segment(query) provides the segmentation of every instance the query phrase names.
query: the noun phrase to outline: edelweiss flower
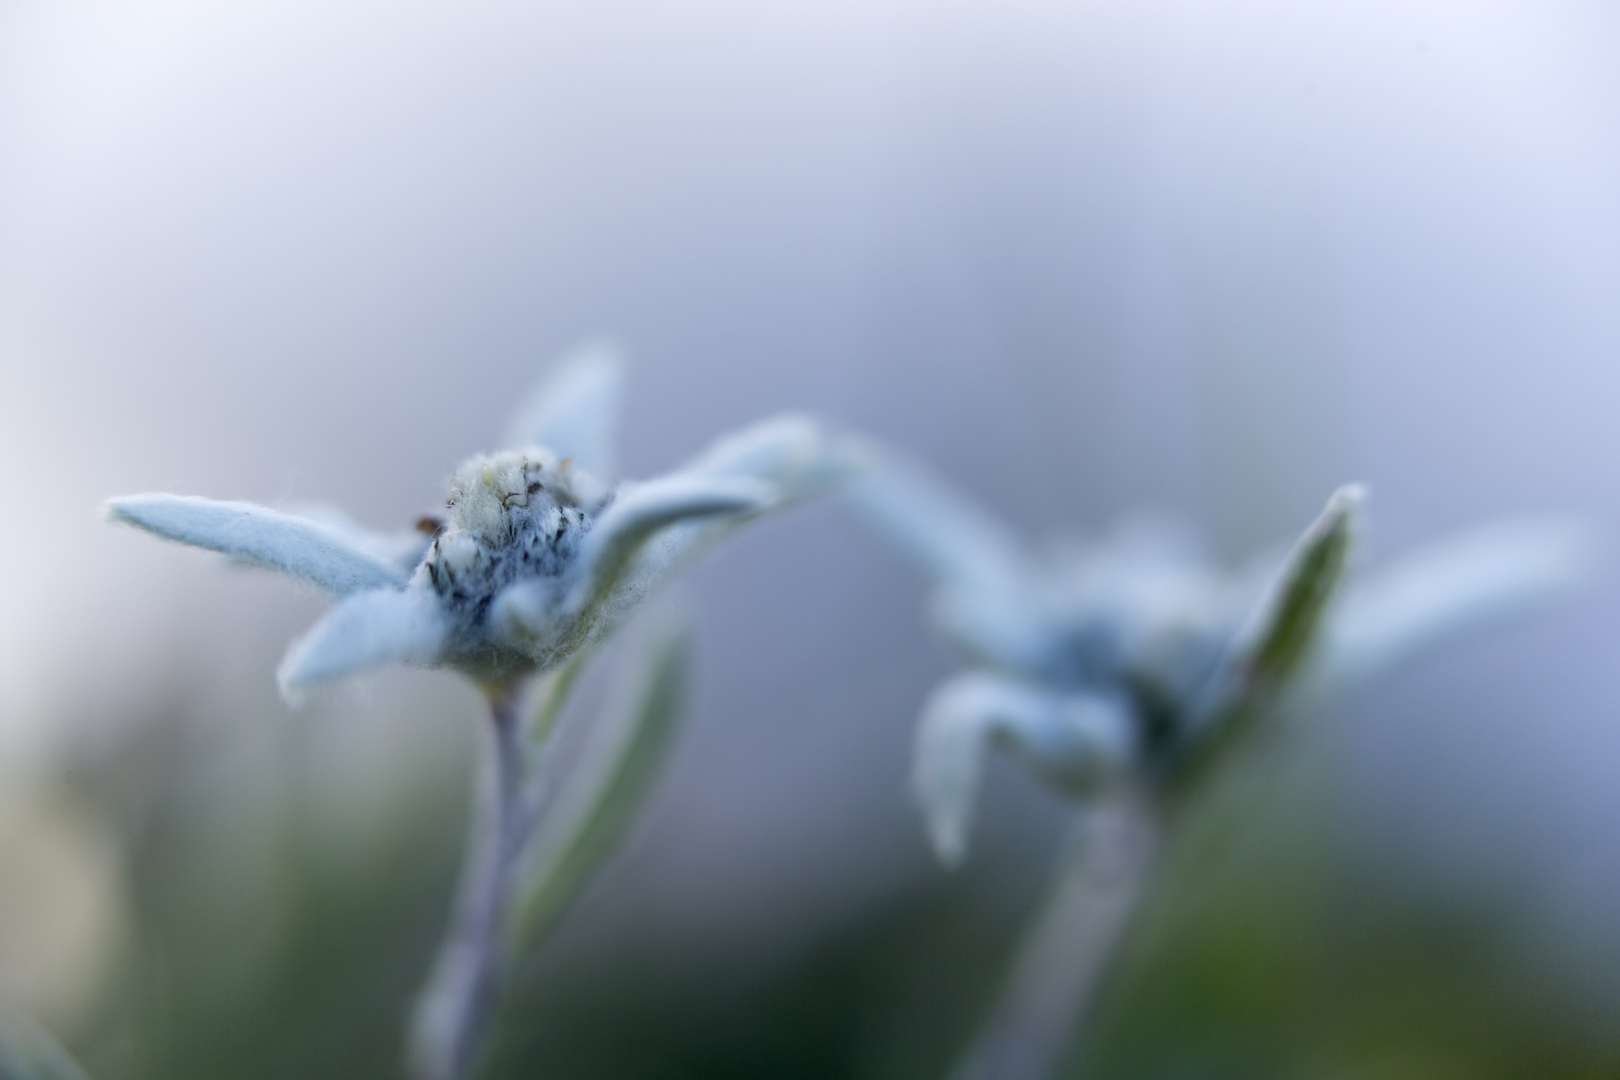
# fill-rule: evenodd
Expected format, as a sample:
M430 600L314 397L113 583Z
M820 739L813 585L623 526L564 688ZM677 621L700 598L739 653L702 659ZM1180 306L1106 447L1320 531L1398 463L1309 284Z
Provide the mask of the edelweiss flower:
M1339 588L1362 496L1359 488L1343 488L1286 558L1266 557L1236 575L1223 573L1188 539L1161 528L1129 525L1098 543L1031 554L1003 524L919 467L890 456L853 488L849 496L860 517L931 580L933 619L980 667L941 685L924 710L916 741L913 786L939 857L952 864L964 856L986 744L1004 744L1050 783L1081 797L1126 776L1163 788L1189 775L1282 694L1320 694L1366 677L1414 650L1484 618L1510 611L1569 584L1577 574L1583 546L1577 530L1554 522L1499 526L1439 546L1369 580Z
M444 517L423 518L415 533L381 534L365 531L333 511L291 514L250 504L159 494L114 499L106 505L109 518L310 582L339 601L288 652L278 672L282 693L291 700L314 684L392 663L454 668L480 682L490 701L492 738L482 804L448 936L416 1010L411 1041L413 1068L424 1080L465 1080L475 1069L493 1017L506 958L555 913L605 853L604 845L639 796L676 710L678 647L660 647L638 706L602 728L567 775L551 782L545 749L582 657L675 569L741 522L842 481L858 463L848 447L802 416L764 421L718 442L687 466L654 481L613 483L610 440L622 381L617 361L596 350L565 366L520 413L503 451L467 460L454 474ZM530 676L551 673L527 714L521 700Z
M314 684L392 663L457 669L491 688L518 676L553 668L604 636L667 574L732 527L760 513L820 490L845 475L852 463L813 421L792 415L765 421L720 441L687 466L654 481L613 483L610 441L622 381L618 364L595 351L561 370L522 412L502 451L466 461L453 475L445 518L423 518L415 535L370 533L332 512L293 514L257 505L167 494L143 494L114 499L105 505L108 518L309 582L339 602L288 650L277 677L289 701Z

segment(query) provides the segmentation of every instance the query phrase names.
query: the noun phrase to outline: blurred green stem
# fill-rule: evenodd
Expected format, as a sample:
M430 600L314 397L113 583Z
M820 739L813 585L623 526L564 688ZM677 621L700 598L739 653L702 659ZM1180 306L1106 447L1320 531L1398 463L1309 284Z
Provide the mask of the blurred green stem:
M523 681L513 679L490 690L491 739L477 811L457 897L453 922L417 1010L413 1032L413 1067L420 1080L464 1080L473 1075L495 1010L505 953L507 909L514 890L514 875L535 819L525 791L526 740L520 715Z
M1085 811L1019 949L1017 960L990 1013L950 1076L952 1080L1051 1080L1066 1048L1078 1039L1091 1006L1129 925L1161 847L1161 811L1146 784L1131 784Z

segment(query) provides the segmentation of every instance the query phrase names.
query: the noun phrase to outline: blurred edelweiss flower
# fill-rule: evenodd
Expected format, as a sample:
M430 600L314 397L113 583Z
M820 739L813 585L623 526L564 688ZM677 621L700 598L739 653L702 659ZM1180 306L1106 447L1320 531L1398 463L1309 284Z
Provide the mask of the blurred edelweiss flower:
M926 705L917 735L912 783L937 854L949 864L963 859L987 744L1003 745L1059 789L1084 797L1127 777L1165 791L1178 785L1282 696L1320 696L1376 673L1403 656L1482 619L1512 610L1572 583L1584 559L1584 538L1575 527L1554 521L1498 525L1443 543L1363 580L1344 580L1364 493L1358 486L1342 488L1285 558L1265 557L1236 574L1222 573L1189 539L1165 529L1130 524L1098 543L1035 555L996 519L920 467L889 454L849 492L860 518L931 580L933 620L979 667L942 684Z
M719 441L694 461L655 480L612 482L611 439L622 379L618 361L600 348L588 350L558 371L514 421L505 450L466 461L454 474L445 519L423 518L414 534L379 534L362 529L331 510L292 514L256 505L169 494L144 494L112 499L105 505L108 518L303 580L337 598L337 604L289 649L277 675L283 694L292 701L314 684L392 663L458 669L487 686L555 667L609 633L643 597L680 565L736 524L832 485L850 469L853 459L814 422L798 415L766 420Z

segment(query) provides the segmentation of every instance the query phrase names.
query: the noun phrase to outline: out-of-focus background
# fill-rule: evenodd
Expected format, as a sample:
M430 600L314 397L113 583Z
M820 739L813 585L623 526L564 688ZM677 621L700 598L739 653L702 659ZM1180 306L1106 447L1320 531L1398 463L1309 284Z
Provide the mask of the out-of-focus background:
M515 397L577 341L612 334L633 359L621 455L631 476L661 471L724 430L781 408L806 409L911 448L1030 535L1092 529L1141 506L1181 515L1231 558L1298 531L1340 481L1372 488L1370 561L1486 518L1578 514L1610 537L1620 508L1620 16L1598 0L1449 0L709 3L7 2L0 6L0 489L8 520L0 580L0 990L51 1025L99 1079L397 1076L402 1024L441 925L461 841L479 701L449 675L392 672L290 712L270 676L282 648L321 608L316 598L100 522L101 499L143 489L344 506L372 525L403 523L437 503L456 461L490 445ZM520 977L496 1072L560 1077L938 1077L982 1006L1064 826L1063 807L1015 769L995 767L970 862L954 875L936 868L904 792L911 726L927 690L958 662L926 629L921 585L827 505L752 527L691 576L699 667L682 741L630 840ZM1602 575L1573 601L1445 650L1326 715L1310 717L1182 842L1076 1069L1140 1077L1620 1075L1620 593Z

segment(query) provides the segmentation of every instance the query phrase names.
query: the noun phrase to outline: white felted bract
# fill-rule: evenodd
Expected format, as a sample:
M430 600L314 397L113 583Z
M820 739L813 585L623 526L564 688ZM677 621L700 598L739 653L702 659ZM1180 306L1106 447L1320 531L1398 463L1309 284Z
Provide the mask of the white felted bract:
M1317 663L1310 672L1312 689L1328 690L1375 676L1400 661L1453 638L1469 627L1505 619L1572 588L1585 577L1594 559L1592 540L1587 530L1570 521L1519 521L1483 527L1430 545L1353 585L1329 617Z
M1028 554L1014 533L995 517L918 464L894 453L880 454L874 447L871 453L880 460L846 492L846 500L867 526L924 574L938 582L950 582L955 590L965 592L981 589L1001 591L1016 588L1025 578L1030 566Z
M392 664L431 666L441 661L451 625L433 592L418 586L400 590L373 590L348 597L328 611L316 624L292 645L276 673L282 694L294 702L311 685Z
M977 660L1006 670L1031 671L1048 667L1053 637L1032 604L1030 575L1035 565L1015 535L998 520L918 464L870 445L865 451L875 463L846 491L845 500L861 520L900 555L937 583L930 607L936 626Z
M679 471L686 474L753 478L774 486L780 499L787 501L809 498L846 482L866 465L866 457L856 440L831 438L823 426L812 418L798 414L787 414L761 421L716 441L710 448Z
M935 589L930 601L930 613L937 628L978 662L1009 671L1040 672L1062 665L1063 657L1052 650L1060 643L1049 626L1044 625L1025 590L1017 584L1004 589L985 588L982 582L949 580Z
M743 476L712 476L704 474L678 473L649 482L628 485L599 519L582 544L579 572L586 582L581 597L597 596L612 589L633 557L654 533L680 522L723 515L760 514L780 500L771 486L761 480Z
M605 482L615 479L614 445L623 387L623 364L617 349L607 341L588 343L569 355L517 410L506 431L503 445L508 448L544 447Z
M342 533L354 547L397 570L401 575L408 577L421 561L433 538L421 528L410 528L393 531L380 531L367 528L338 507L319 503L301 503L288 508L287 512L294 516L332 527Z
M811 418L790 414L763 420L719 440L671 476L723 481L754 480L771 493L770 509L776 510L819 495L848 482L866 467L868 459L860 443L850 437L833 434ZM651 536L627 568L617 588L630 593L647 591L702 555L732 531L762 511L756 510L691 519L671 525Z
M911 788L922 810L934 848L941 860L953 866L963 858L983 772L985 748L993 741L1009 747L1056 785L1076 794L1088 794L1125 770L1133 756L1137 726L1127 706L1120 699L1082 694L1059 694L1035 684L988 673L971 673L949 680L934 693L918 725Z
M563 603L560 590L554 582L527 581L515 584L501 591L492 602L488 618L489 630L493 638L506 648L539 656L558 647L561 627L558 612Z
M109 499L104 510L110 520L132 525L168 539L219 552L239 562L286 573L340 597L362 589L403 585L407 575L334 525L295 516L245 502L223 502L196 497L165 494L148 494Z

